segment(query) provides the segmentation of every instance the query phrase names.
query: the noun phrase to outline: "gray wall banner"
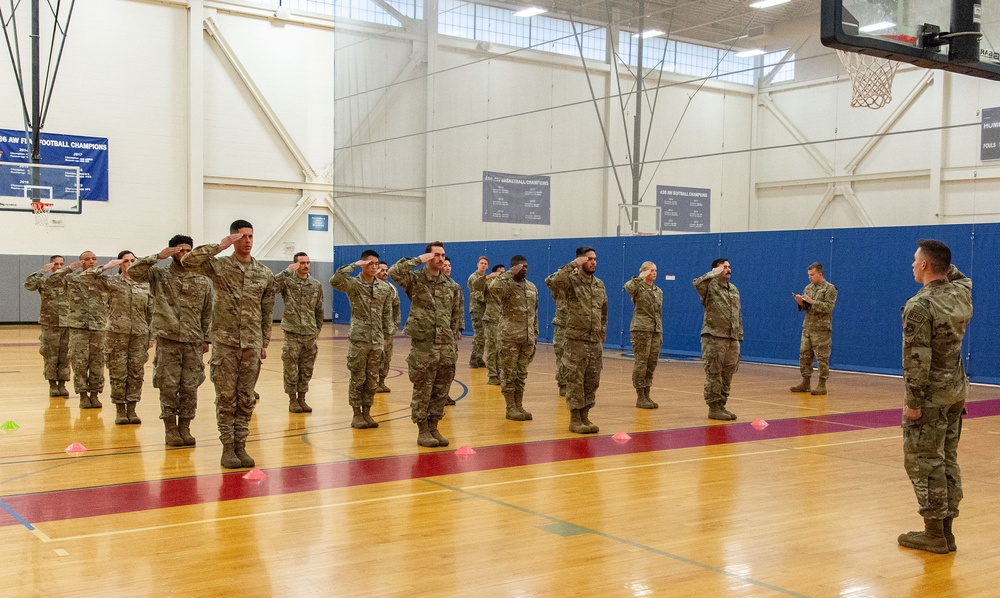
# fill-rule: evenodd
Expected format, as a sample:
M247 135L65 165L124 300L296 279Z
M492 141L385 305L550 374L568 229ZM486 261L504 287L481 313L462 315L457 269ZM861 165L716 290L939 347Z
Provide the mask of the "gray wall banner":
M523 224L550 224L550 176L542 176L522 175L483 171L483 222L499 222Z

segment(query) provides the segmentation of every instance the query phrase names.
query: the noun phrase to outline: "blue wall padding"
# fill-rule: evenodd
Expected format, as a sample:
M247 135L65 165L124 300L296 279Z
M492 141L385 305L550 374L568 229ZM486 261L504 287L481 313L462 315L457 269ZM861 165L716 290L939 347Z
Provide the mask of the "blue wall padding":
M463 288L468 302L467 276L474 270L480 254L506 266L513 254L525 255L529 264L528 278L540 288L540 341L551 342L554 305L543 278L574 258L576 247L587 244L597 249L597 276L607 285L609 316L606 347L628 349L632 304L622 286L647 259L658 264L658 283L664 292L663 321L664 333L663 354L679 356L700 356L700 333L703 311L691 281L709 270L713 258L729 257L733 271L732 281L741 291L745 336L741 349L745 361L792 365L797 363L802 318L791 295L808 285L807 266L816 260L823 264L827 279L838 287L839 295L834 315L832 368L865 372L899 374L901 370L901 306L920 289L911 273L917 238L932 238L944 241L953 250L953 262L974 280L974 317L965 338L966 368L974 381L1000 384L1000 348L994 340L993 324L1000 315L1000 278L995 264L1000 256L1000 224L904 227L627 237L486 241L445 243L446 251L453 264L453 278ZM425 244L371 245L391 265L401 258L422 254ZM335 246L334 267L357 260L364 246ZM349 323L350 311L346 296L336 291L333 304L334 322ZM409 306L405 293L401 293L404 322ZM465 332L471 335L471 324L467 313Z

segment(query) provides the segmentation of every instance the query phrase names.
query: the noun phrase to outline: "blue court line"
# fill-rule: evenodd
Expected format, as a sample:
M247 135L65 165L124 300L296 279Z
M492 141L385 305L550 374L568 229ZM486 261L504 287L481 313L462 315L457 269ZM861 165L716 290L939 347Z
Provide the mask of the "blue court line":
M30 531L34 531L35 527L24 519L16 512L5 503L4 501L0 500L0 506L8 513L19 523Z

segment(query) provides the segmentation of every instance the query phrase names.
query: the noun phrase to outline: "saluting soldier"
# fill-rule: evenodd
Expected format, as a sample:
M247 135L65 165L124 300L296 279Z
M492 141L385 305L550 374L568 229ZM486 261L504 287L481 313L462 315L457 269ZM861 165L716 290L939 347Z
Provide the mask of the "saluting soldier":
M536 286L526 278L528 270L528 261L523 255L516 255L511 258L510 269L499 276L492 285L491 293L495 294L500 306L500 315L497 333L499 352L498 361L502 392L506 402L506 419L517 421L531 420L533 415L522 407L528 367L535 354L538 332L538 291Z
M658 363L660 350L662 343L662 314L663 292L655 283L657 272L656 264L647 260L641 265L639 275L633 277L623 285L631 297L634 307L634 311L630 326L630 337L634 358L632 381L637 394L636 408L657 409L659 404L651 400L650 391L653 375Z
M69 330L65 323L65 319L68 314L69 297L65 290L64 279L52 278L51 274L65 266L63 255L53 255L40 270L29 275L23 285L26 290L39 292L41 299L39 318L40 330L40 346L39 351L43 358L43 375L49 383L49 397L69 397L69 392L65 385L70 378L71 372L68 354Z

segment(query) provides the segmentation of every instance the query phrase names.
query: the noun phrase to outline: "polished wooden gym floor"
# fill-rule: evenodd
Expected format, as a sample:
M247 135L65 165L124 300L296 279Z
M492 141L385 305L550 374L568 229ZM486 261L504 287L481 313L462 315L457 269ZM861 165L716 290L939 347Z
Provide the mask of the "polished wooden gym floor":
M79 410L77 398L48 398L34 326L0 326L0 422L16 422L17 430L0 430L0 546L5 596L751 596L997 596L995 573L1000 567L1000 458L1000 388L974 386L960 448L966 496L955 524L958 552L939 556L897 547L896 535L922 526L902 464L899 378L834 372L827 397L789 393L797 369L743 363L736 376L729 408L740 416L737 422L710 422L701 395L703 371L699 361L660 361L651 395L661 406L655 411L635 410L629 356L608 350L593 419L601 434L584 437L567 432L568 414L555 386L552 346L540 344L528 378L525 405L534 415L533 422L507 422L499 388L486 385L486 370L467 368L470 340L463 339L453 397L459 400L439 426L452 443L448 448L420 449L409 415L409 386L404 369L409 340L397 338L389 394L377 395L374 409L379 429L353 430L346 395L346 327L326 325L309 399L313 414L289 414L282 386L279 328L264 364L248 450L268 478L256 482L221 467L211 382L201 387L196 448L165 448L149 366L138 426L116 426L107 392L102 410ZM69 455L64 449L78 441L88 450ZM464 458L455 452L464 445L477 452ZM618 431L632 435L625 443L612 438Z

